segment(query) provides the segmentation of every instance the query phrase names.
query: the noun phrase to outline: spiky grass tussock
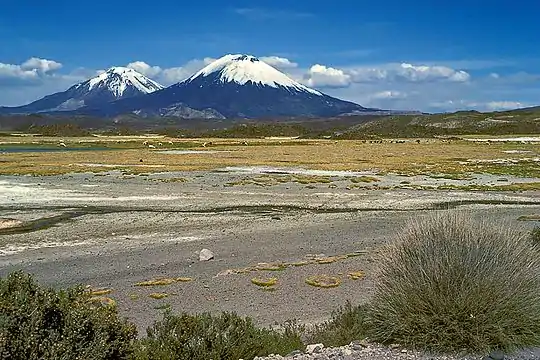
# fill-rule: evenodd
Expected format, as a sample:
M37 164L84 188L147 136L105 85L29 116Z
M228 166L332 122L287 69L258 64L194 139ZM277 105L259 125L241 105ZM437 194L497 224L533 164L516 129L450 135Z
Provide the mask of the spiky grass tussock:
M536 248L540 248L540 226L536 226L530 233L530 238L533 244Z
M509 224L496 224L474 220L466 213L446 212L442 214L433 214L425 219L413 221L398 234L397 242L389 245L380 253L378 277L373 298L369 306L369 325L373 332L372 338L383 343L399 343L410 347L448 352L464 349L477 352L495 349L510 350L521 347L540 344L540 258L531 245L530 238L516 230Z

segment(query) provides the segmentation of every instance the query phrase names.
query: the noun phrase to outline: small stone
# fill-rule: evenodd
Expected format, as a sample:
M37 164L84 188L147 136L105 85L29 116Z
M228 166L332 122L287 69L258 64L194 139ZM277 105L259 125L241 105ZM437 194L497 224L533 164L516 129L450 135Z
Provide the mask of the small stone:
M313 354L320 353L324 347L324 345L320 343L321 344L315 344L307 345L306 349L306 353L309 354Z
M16 219L6 218L0 218L0 229L5 229L17 227L21 226L24 223L21 221Z
M208 261L214 259L214 253L208 249L202 249L199 254L199 261Z
M362 348L366 348L370 345L368 343L365 339L363 340L355 340L350 343L350 346L355 350L361 350Z
M299 350L295 350L286 355L286 357L292 357L303 354L303 352Z
M505 355L502 351L498 350L494 350L496 351L492 351L489 355L489 358L493 360L503 360L505 359Z

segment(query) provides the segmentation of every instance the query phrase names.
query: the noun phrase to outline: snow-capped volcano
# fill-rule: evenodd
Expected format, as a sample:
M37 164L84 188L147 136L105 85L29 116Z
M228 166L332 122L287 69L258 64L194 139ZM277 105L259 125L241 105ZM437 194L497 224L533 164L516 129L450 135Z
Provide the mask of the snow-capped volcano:
M95 77L70 87L68 90L50 95L24 106L0 109L2 113L34 113L43 112L66 111L74 110L85 106L98 107L102 106L111 101L148 94L164 88L163 86L148 78L133 69L122 67L112 67Z
M116 100L122 98L126 92L137 92L141 94L148 94L164 88L165 87L146 77L140 73L130 68L122 67L113 67L97 76L76 86L77 88L82 87L86 89L89 92L96 89L105 89L115 96Z
M319 91L309 88L293 80L288 76L262 61L252 56L246 55L227 55L210 64L186 80L185 82L192 82L205 77L214 75L214 79L217 78L221 83L232 82L242 85L249 83L261 86L269 86L275 88L281 87L288 88L298 91L303 91L311 93L315 95L322 95Z
M133 112L150 116L160 116L173 113L185 113L182 109L186 108L228 118L296 117L326 117L349 113L369 112L377 111L377 109L367 109L357 104L337 99L303 85L266 63L253 56L239 54L235 55L229 54L213 62L183 81L169 87L135 99L125 99L113 102L104 107L88 107L81 109L80 113L102 116L113 116Z

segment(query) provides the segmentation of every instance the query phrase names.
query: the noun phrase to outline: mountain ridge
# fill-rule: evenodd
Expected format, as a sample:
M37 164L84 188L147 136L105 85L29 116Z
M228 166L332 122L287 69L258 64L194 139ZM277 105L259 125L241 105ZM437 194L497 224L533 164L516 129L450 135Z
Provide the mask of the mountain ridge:
M299 83L268 64L251 55L235 54L228 54L216 60L186 79L168 87L135 99L128 98L115 101L100 107L87 107L77 110L79 114L110 117L133 112L155 115L163 114L163 109L181 103L194 111L209 110L226 118L255 118L271 116L303 116L307 117L332 116L349 113L376 112L380 109L366 108L355 103L335 98Z
M96 106L116 100L124 98L147 94L164 88L164 86L152 80L140 73L132 69L124 67L112 67L92 78L74 85L62 92L58 92L44 97L26 105L14 107L0 107L0 113L29 113L66 112L72 111L87 106Z

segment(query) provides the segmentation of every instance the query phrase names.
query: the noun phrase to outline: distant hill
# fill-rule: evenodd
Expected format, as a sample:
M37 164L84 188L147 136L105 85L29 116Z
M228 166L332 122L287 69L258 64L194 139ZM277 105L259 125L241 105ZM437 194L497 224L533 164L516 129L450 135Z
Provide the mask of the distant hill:
M446 135L481 134L497 135L510 134L540 134L540 107L527 109L522 109L500 112L494 112L484 113L476 111L461 111L452 113L414 115L398 115L379 117L366 122L355 125L343 132L342 138L355 138L368 135L403 137Z
M410 115L359 115L328 117L268 117L255 119L235 118L230 119L216 118L196 118L186 119L175 117L145 117L132 114L110 118L83 116L54 116L42 114L26 115L12 115L0 116L0 131L6 132L13 131L33 132L33 130L54 125L53 129L61 129L56 125L65 124L67 130L72 131L68 124L74 124L83 129L87 129L93 132L121 133L142 133L150 131L175 136L191 137L195 136L240 137L295 136L310 138L359 139L378 137L428 137L446 135L482 134L489 135L540 134L540 109L526 111L521 109L512 111L483 113L475 111L462 111L453 113Z

